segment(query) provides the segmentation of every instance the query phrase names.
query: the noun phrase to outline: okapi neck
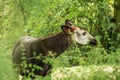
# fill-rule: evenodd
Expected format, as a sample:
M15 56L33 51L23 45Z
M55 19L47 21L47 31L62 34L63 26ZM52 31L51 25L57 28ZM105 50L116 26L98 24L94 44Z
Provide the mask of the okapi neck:
M72 40L71 35L66 34L63 32L61 32L55 35L49 36L41 40L44 42L41 42L45 45L43 46L47 48L47 52L52 51L54 53L55 53L56 56L55 57L59 56L62 52L63 52L72 44Z
M71 35L69 35L63 32L61 32L57 34L52 38L54 38L53 41L50 42L53 43L51 46L54 45L54 47L52 48L50 48L54 53L55 51L56 57L58 56L63 52L72 44L72 40Z

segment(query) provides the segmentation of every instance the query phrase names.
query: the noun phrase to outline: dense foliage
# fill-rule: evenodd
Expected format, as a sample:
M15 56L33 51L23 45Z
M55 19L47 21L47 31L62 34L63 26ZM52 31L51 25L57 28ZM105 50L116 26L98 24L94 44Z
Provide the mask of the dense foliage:
M61 26L67 18L68 19L72 20L77 26L84 28L90 32L91 34L95 36L98 42L98 46L90 46L88 45L84 46L78 45L74 43L72 46L56 59L55 58L53 62L51 59L53 66L53 68L63 67L80 66L87 65L85 66L94 65L104 65L102 64L114 65L118 66L120 61L120 34L117 29L119 29L120 26L115 24L113 19L112 18L114 17L114 13L113 0L0 0L0 52L0 65L1 63L0 70L0 80L16 80L17 74L15 77L15 73L12 66L12 62L11 55L13 46L19 37L24 35L28 35L36 37L41 37L54 34L61 31L60 25ZM94 80L95 74L94 76L89 78ZM120 74L116 76L120 78ZM99 79L102 80L102 78Z

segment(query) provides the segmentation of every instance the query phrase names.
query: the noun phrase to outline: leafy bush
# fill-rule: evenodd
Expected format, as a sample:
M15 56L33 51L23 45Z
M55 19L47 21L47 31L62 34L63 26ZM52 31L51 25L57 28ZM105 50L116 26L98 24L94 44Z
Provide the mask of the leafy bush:
M113 4L113 0L94 0L96 1L90 0L86 0L88 1L82 0L46 0L48 1L40 0L5 0L0 1L0 2L0 45L1 43L0 50L1 55L0 53L1 58L0 59L0 64L2 65L0 68L0 79L4 80L8 80L8 76L11 80L15 80L14 74L17 74L13 71L11 59L12 48L15 43L20 36L27 35L38 37L41 37L51 35L61 31L60 26L65 23L63 22L67 19L71 20L77 25L85 29L95 36L98 42L98 46L89 46L91 45L82 46L78 45L75 43L67 50L61 55L57 58L53 60L55 61L50 60L52 65L53 65L53 68L64 67L68 67L75 66L84 65L88 66L92 64L98 65L109 64L114 65L112 64L120 65L120 58L119 60L120 54L119 55L120 49L120 34L115 30L118 29L119 25L115 25L115 23L111 23L111 18L114 16L113 11L114 11ZM103 75L105 74L97 73L99 75L94 75L91 77L90 75L90 79L103 79L107 77ZM116 80L118 80L120 75L115 72L116 77L117 75ZM50 78L50 76L49 75L46 79ZM31 67L31 65L28 66Z

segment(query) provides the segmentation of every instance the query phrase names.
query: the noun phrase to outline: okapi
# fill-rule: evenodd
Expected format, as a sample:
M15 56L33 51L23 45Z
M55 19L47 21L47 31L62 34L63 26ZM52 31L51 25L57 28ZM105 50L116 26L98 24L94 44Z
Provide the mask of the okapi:
M23 66L21 64L23 60L22 57L24 56L22 55L23 53L27 64L30 64L39 66L43 69L34 69L33 71L34 75L37 75L46 76L51 68L51 65L44 62L42 61L44 60L41 60L45 58L40 59L35 58L35 57L40 55L44 56L48 56L48 55L51 50L54 54L55 52L55 58L59 56L62 53L75 41L75 42L83 45L88 44L92 44L96 45L97 43L96 44L96 39L85 30L78 27L73 24L70 20L66 20L64 25L61 26L62 31L57 34L42 38L35 38L28 36L24 36L18 41L14 47L12 55L13 64L19 69L19 74L22 76L28 76L29 72L33 69L30 69L33 67L25 68L25 69L29 71L27 72L26 72L23 70L22 69ZM36 55L33 54L35 53Z

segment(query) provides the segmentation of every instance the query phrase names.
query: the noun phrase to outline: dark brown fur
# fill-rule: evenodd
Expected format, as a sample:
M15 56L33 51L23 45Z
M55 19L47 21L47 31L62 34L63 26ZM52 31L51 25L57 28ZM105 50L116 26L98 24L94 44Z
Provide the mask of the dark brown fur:
M61 32L55 35L50 36L43 38L34 38L27 36L21 38L17 43L14 48L13 53L13 63L18 66L15 66L20 68L20 74L24 76L25 76L29 75L27 73L23 73L22 68L22 66L20 65L22 62L22 53L25 53L24 57L25 56L27 60L27 64L32 63L30 64L37 65L43 68L43 70L39 70L35 69L34 73L35 75L39 75L43 76L47 75L48 71L50 70L51 66L50 64L45 64L47 63L42 62L42 60L39 60L35 58L35 56L40 56L38 55L42 54L42 56L47 56L50 50L51 51L54 53L55 53L55 57L59 56L62 52L63 52L70 46L72 42L71 35L66 34L63 32ZM36 54L34 57L34 53L36 53ZM29 70L30 71L31 71L30 67Z

